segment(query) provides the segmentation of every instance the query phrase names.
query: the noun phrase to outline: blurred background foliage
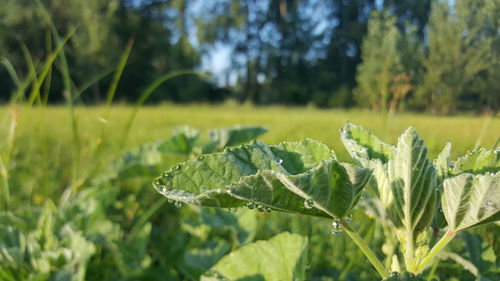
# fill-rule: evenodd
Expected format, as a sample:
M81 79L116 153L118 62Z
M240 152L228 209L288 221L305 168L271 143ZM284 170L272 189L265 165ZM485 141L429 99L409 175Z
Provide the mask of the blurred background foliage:
M16 87L16 76L25 76L58 47L52 35L54 31L46 19L47 13L61 36L77 28L64 48L73 84L91 83L90 87L80 96L81 102L98 103L105 99L106 88L123 51L133 42L133 47L117 91L116 101L135 102L145 88L162 75L174 70L190 69L209 74L200 76L181 76L161 85L147 102L153 103L166 100L179 103L196 102L219 102L228 99L259 104L314 105L320 107L365 107L380 111L424 110L439 114L453 113L459 110L498 111L500 96L500 33L500 0L478 0L437 1L423 0L386 1L362 0L351 1L331 0L326 1L310 0L207 0L3 0L0 10L0 56L7 67L0 69L0 100L7 101ZM42 88L47 92L48 101L57 103L63 100L62 65L56 63L50 70ZM46 11L39 9L42 4Z

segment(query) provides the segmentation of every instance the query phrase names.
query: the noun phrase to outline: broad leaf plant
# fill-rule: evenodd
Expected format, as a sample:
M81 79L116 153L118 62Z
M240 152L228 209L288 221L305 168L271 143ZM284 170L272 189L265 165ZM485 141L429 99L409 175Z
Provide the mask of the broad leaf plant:
M243 206L261 211L273 210L326 218L332 221L332 233L345 232L363 252L382 278L389 280L423 280L416 276L430 265L438 253L461 231L500 220L500 154L498 149L486 150L482 148L474 149L455 161L451 161L451 144L447 144L437 158L431 161L428 157L426 146L414 128L409 128L402 133L395 146L384 143L369 131L357 125L347 123L341 131L341 139L356 164L344 163L338 160L334 152L320 142L310 139L297 142L285 142L275 145L269 145L261 141L226 148L221 152L200 155L195 158L174 166L154 180L153 185L159 193L178 204L182 203L209 207L226 208L230 210ZM365 192L373 200L379 201L388 219L378 222L389 226L389 230L396 234L400 249L393 254L390 268L384 265L366 243L349 224L353 209L363 207L359 202ZM434 245L430 245L429 233L436 227L443 229L443 235Z

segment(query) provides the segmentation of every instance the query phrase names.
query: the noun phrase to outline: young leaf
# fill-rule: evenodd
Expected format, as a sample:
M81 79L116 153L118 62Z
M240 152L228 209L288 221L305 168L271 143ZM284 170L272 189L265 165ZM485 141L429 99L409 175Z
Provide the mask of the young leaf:
M295 234L284 233L275 236L267 241L259 241L244 246L232 252L223 258L200 278L203 281L228 280L263 280L272 281L305 280L305 272L307 260L307 250L308 244L307 239Z
M352 158L363 167L369 168L373 169L373 179L369 182L375 189L380 199L386 207L392 204L392 195L390 183L387 176L387 162L393 157L395 148L391 145L384 143L376 136L371 132L358 125L347 122L341 132L341 139Z
M500 152L498 149L490 150L486 150L482 148L477 148L477 149L470 151L464 156L457 159L454 165L452 172L453 175L457 175L464 172L467 172L475 174L483 174L487 172L491 172L494 173L500 170Z
M394 147L383 142L371 132L358 125L347 122L341 132L341 140L351 156L354 159L358 162L365 162L369 160L379 159L382 163L387 163L390 158L394 155Z
M441 200L443 211L451 231L455 232L487 223L495 221L500 219L500 171L495 174L475 175L468 173L461 174L452 178L446 179L443 184L444 190Z
M391 186L394 203L390 209L391 217L396 226L404 226L405 230L413 232L425 229L431 223L436 207L436 171L430 162L427 157L427 150L422 140L413 128L408 128L398 140L397 148L394 157L388 163L388 176Z
M318 142L309 139L296 143L285 143L270 147L263 142L255 141L249 144L227 149L223 152L200 156L193 160L187 161L174 167L155 180L155 187L165 196L171 199L197 205L228 208L242 206L253 199L235 193L238 187L244 187L252 181L251 187L259 190L267 186L267 176L272 171L285 175L289 175L317 165L323 160L327 160L334 157L333 153L324 145ZM282 202L293 202L298 206L292 211L297 211L299 203L303 206L303 199L282 187L280 189L264 191L273 196L280 193ZM273 206L267 203L266 207L278 209L287 209L280 205ZM305 212L309 214L320 214L317 210ZM274 151L283 158L278 158L273 152ZM284 163L289 159L291 163ZM261 190L255 193L260 194Z
M451 143L447 142L441 153L434 159L433 164L436 170L437 181L440 192L436 193L438 197L437 200L440 207L440 196L442 192L442 184L445 179L449 176L449 170L452 165L450 158L451 158ZM433 227L438 228L444 228L446 225L446 221L442 212L437 212L433 220Z
M451 166L451 143L449 142L448 141L442 151L433 162L433 164L436 170L437 174L437 180L439 184L442 184L443 180L447 177L448 177L448 170Z

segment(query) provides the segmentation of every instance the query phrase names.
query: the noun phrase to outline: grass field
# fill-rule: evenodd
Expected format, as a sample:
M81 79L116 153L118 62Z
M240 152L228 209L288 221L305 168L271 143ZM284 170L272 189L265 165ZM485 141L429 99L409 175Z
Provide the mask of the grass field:
M10 194L8 210L36 208L50 202L58 203L64 190L69 187L75 191L86 190L90 185L88 180L126 150L144 143L167 138L175 126L188 125L201 129L204 134L209 128L239 125L263 125L270 131L261 138L268 143L298 140L309 137L325 143L336 152L341 160L350 161L339 139L339 129L348 121L362 125L371 130L387 142L394 143L403 129L413 125L425 141L431 157L437 155L448 140L453 143L453 157L459 156L478 145L488 148L497 145L500 137L500 119L480 116L460 116L440 117L407 113L388 116L379 115L369 111L323 110L308 108L191 105L185 106L164 105L140 108L129 130L125 128L133 108L119 105L107 109L103 107L76 107L73 116L67 107L52 106L44 108L0 107L1 127L0 142L2 146L3 188L7 185ZM162 238L155 237L155 227L151 233L151 241L155 241L167 248L174 243L188 243L177 236L179 217L191 218L200 211L195 208L178 210L172 207L150 208L160 197L150 186L151 178L113 183L119 190L120 205L112 208L112 221L121 225L125 234L146 214L145 218L155 226L162 225L156 221L162 217L161 212L167 213L169 234ZM344 280L370 280L370 273L361 273L352 278L340 268L347 266L370 271L369 265L356 265L348 262L332 261L336 257L332 252L341 242L322 242L323 235L312 235L316 230L325 228L309 222L305 229L301 224L305 221L274 214L259 214L255 238L267 238L273 233L285 230L296 230L310 237L318 255L313 255L312 267L318 276L336 276ZM153 280L165 273L174 280L196 280L196 274L190 275L186 261L167 261L168 265L159 265L162 257L180 255L170 251L156 253L153 247L147 251L152 262L143 265L146 271L139 273L126 269L121 272L139 279L147 277ZM87 276L108 281L113 271L108 268L107 273L95 272L97 267L113 264L101 256L98 261L91 259ZM180 157L174 157L166 162L164 169L168 169L168 163L184 160ZM200 243L189 246L194 249L204 243ZM190 242L194 233L187 231ZM326 252L329 256L322 259L317 256L323 257ZM349 242L341 241L349 247Z

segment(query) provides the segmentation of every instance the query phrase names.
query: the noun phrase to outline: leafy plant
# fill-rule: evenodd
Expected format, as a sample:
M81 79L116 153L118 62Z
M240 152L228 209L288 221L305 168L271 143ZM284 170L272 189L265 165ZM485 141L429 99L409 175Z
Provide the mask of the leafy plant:
M450 162L451 144L447 146L434 162L428 159L426 147L414 128L410 128L403 132L395 147L384 143L370 132L359 126L348 123L341 131L341 138L356 164L354 165L338 161L333 151L323 144L311 139L295 142L286 142L275 145L268 145L260 141L254 141L249 144L228 148L221 152L200 156L174 166L154 180L153 186L164 196L176 202L203 206L233 209L244 206L261 211L280 211L332 219L332 233L337 234L343 231L357 244L381 276L390 280L419 280L414 275L422 272L445 246L461 231L500 219L500 156L497 150L476 149L454 162ZM369 187L368 200L378 201L389 221L377 219L396 235L399 244L390 257L391 263L390 270L382 263L364 240L349 225L351 213L361 199L367 182ZM446 231L439 241L431 245L430 233L431 227L440 216L439 208L442 208L445 223L440 224ZM402 272L390 276L389 271ZM401 256L405 267L399 266Z

